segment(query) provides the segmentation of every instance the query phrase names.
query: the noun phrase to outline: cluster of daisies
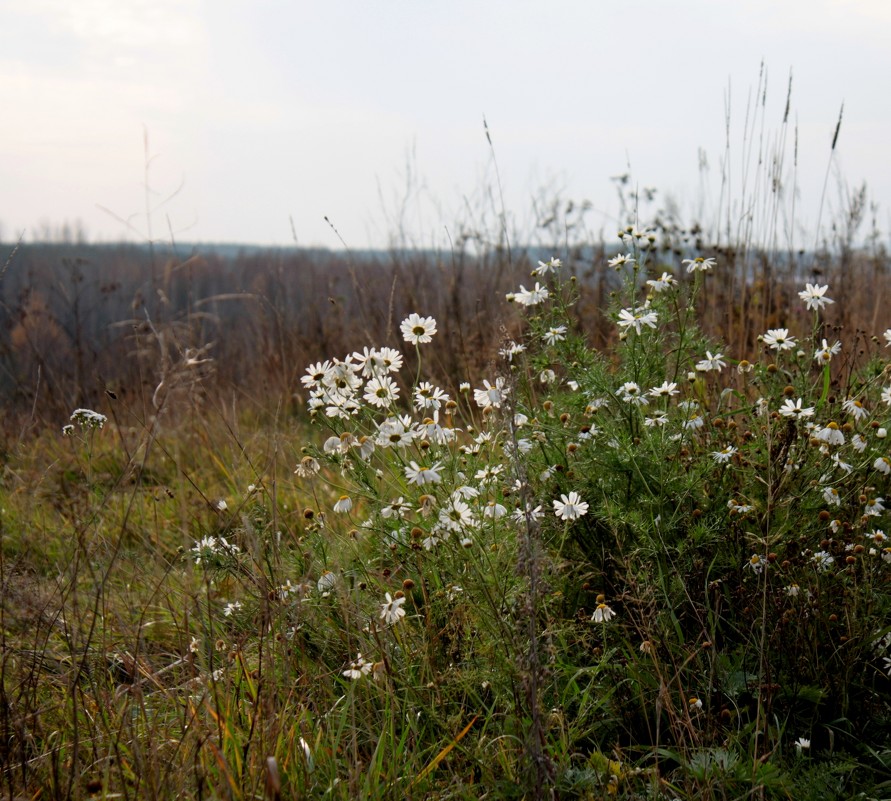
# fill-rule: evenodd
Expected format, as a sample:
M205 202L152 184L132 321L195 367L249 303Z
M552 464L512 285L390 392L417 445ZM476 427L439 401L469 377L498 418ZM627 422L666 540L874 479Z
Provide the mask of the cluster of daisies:
M818 451L827 469L814 487L827 505L839 507L847 502L844 478L855 471L873 470L885 476L891 475L891 453L886 442L887 430L880 422L874 422L865 397L848 397L841 401L841 417L821 424L814 421L818 408L801 398L786 397L775 407L763 396L754 403L755 414L765 417L775 414L780 418L800 423L800 432ZM665 382L660 386L647 389L630 380L620 385L614 394L623 403L642 409L654 401L663 400L663 408L644 417L644 427L664 427L670 422L665 403L680 393L677 382ZM786 328L773 328L761 335L758 340L775 359L786 353L796 362L809 358L796 337ZM640 335L647 329L657 330L658 314L647 304L621 310L616 321L624 337L631 333ZM679 429L694 432L704 427L705 419L698 400L686 399L676 403L680 413ZM807 311L818 312L834 302L827 294L828 287L809 283L798 294ZM719 373L728 366L724 354L707 351L686 376L691 381L700 373ZM823 339L811 356L817 366L828 370L833 358L841 354L842 344ZM709 454L716 464L730 467L740 451L736 444L728 443ZM804 554L818 572L826 572L838 561L829 553L822 549ZM861 520L884 513L883 498L865 496L861 502ZM654 293L659 293L677 286L677 281L667 272L659 279L646 282ZM760 576L769 563L765 555L753 554L743 567ZM802 468L808 451L798 448L783 465L786 472ZM877 548L872 545L867 550L868 554L891 563L891 547ZM713 266L712 260L692 260L687 264L690 271L706 271ZM635 264L628 253L609 262L617 268ZM891 385L880 391L881 404L891 408ZM755 369L751 362L742 359L737 366L738 373L745 374ZM732 514L745 514L752 507L733 501ZM834 519L830 524L831 534L837 534L841 523ZM859 554L864 549L849 541L846 548ZM883 334L887 344L891 347L890 329ZM867 531L865 537L874 541L873 532ZM851 564L852 555L845 562Z
M563 526L582 525L591 505L574 489L551 499L545 491L533 492L510 466L538 445L553 446L548 434L503 376L478 387L462 384L456 398L430 382L418 379L409 387L398 379L406 358L396 347L365 348L342 358L312 363L301 380L311 415L326 420L333 431L318 450L309 447L294 473L309 482L329 475L321 470L325 461L346 477L355 468L378 479L373 491L366 481L341 489L332 497L330 511L348 520L353 537L374 533L393 548L404 547L427 553L448 543L470 550L478 546L497 524L527 525L548 515ZM691 390L703 378L717 379L729 366L724 352L706 350L688 357L678 374L652 386L631 379L596 393L581 375L559 377L556 365L540 370L540 382L584 395L586 422L564 447L568 456L595 439L605 448L622 448L617 437L604 434L610 412L620 425L633 417L664 440L679 440L706 455L720 471L743 467L742 440L731 436L727 427L709 426L709 398ZM825 470L813 487L827 507L854 508L851 482L844 479L855 471L891 476L891 453L885 444L887 434L866 396L844 398L838 419L818 423L818 405L784 392L782 399L760 398L751 406L752 417L783 421L798 431L783 469L793 472L816 452ZM863 530L861 542L848 541L844 554L827 546L801 555L820 574L846 565L861 552L891 564L891 549L880 526L885 507L883 498L872 493L857 501L861 520L876 521ZM616 321L623 338L649 336L660 329L660 313L650 299L679 288L678 279L666 271L646 281L648 300L619 310ZM788 328L773 328L758 338L766 352L799 368L812 363L825 372L842 350L841 342L823 340L810 356ZM559 259L549 259L533 270L534 284L507 294L507 299L536 315L557 290L549 280L563 267ZM549 319L523 342L508 342L499 353L513 367L536 337L548 349L566 340L568 326ZM437 335L436 319L412 313L399 326L404 341L418 352ZM378 627L398 626L406 618L405 595L387 593L373 622ZM806 309L816 314L829 305L828 287L808 283L799 296ZM373 664L359 654L342 673L353 680L373 674ZM774 563L768 554L753 553L741 568L759 577ZM728 517L746 519L758 510L746 497L728 501ZM682 264L698 280L716 266L712 258L694 258ZM200 564L229 544L201 542L192 550ZM605 625L617 615L601 595L591 619ZM326 571L318 580L319 595L329 597L337 587L337 575ZM630 252L609 261L614 269L640 269ZM462 420L472 420L481 409L482 428L457 428L460 403ZM829 537L852 527L829 516ZM538 475L539 484L546 487L558 468L555 463ZM741 359L735 370L744 377L757 365ZM628 241L648 241L647 235L629 230ZM881 390L881 402L891 407L890 385ZM798 584L787 585L787 596L797 597ZM891 347L891 328L884 336ZM555 415L545 407L540 416Z
M337 495L330 508L335 515L347 517L357 538L373 531L394 547L401 545L429 552L449 541L465 549L473 548L492 525L503 518L519 526L543 519L544 506L535 502L519 503L522 485L509 468L510 457L528 452L542 433L531 429L529 417L521 413L511 415L512 427L503 425L512 388L503 376L477 386L461 384L458 401L430 382L417 380L406 399L397 375L406 362L403 353L393 347L363 349L344 357L311 364L300 381L309 394L308 406L313 417L324 418L333 430L316 453L309 447L294 472L298 477L311 480L320 475L324 461L339 467L344 476L354 467L375 468L380 494L371 499L367 491L348 490ZM432 341L438 330L435 319L411 313L399 326L405 342L417 348ZM588 513L588 505L574 490L552 501L551 512L567 525ZM400 593L383 601L377 625L394 626L405 618L404 597ZM480 431L456 428L455 419L461 398L487 421ZM512 298L523 306L534 306L548 297L548 290L537 283L530 291L522 287ZM319 580L319 594L330 595L335 588L335 575L327 572ZM557 325L547 331L544 338L549 345L563 340L567 328ZM551 274L562 266L558 259L538 263L537 275ZM344 674L353 679L368 673L359 656ZM515 344L504 352L506 359L521 354L526 348Z

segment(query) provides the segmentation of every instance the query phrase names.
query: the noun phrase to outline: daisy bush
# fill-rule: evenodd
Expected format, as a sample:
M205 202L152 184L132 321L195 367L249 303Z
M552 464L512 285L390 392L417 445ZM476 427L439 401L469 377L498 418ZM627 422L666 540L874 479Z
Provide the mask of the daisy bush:
M891 375L881 352L856 370L851 367L858 340L845 341L823 318L833 304L830 287L806 282L788 319L762 333L747 353L730 353L700 332L694 311L720 277L721 264L706 253L670 265L654 259L654 234L627 229L620 235L626 252L608 261L622 283L609 312L618 336L610 353L590 350L572 322L578 283L558 258L540 262L531 281L506 295L522 318L522 334L501 344L500 361L480 384L447 389L425 379L425 365L438 348L436 320L413 311L399 327L403 340L309 366L302 380L319 436L305 443L296 479L318 504L308 512L306 572L326 590L308 593L297 617L322 608L336 626L326 633L329 674L370 727L355 758L374 758L373 721L399 707L398 736L431 743L454 741L461 759L489 783L508 781L578 792L662 793L659 788L757 787L780 798L819 762L831 774L846 759L872 776L886 769L874 748L888 736L891 663L889 611L891 472ZM438 766L433 748L420 761ZM436 782L432 767L416 781ZM495 764L484 756L499 741Z
M261 426L196 406L186 428L162 416L166 396L156 391L155 416L139 427L110 401L105 414L82 408L61 417L31 484L11 461L2 484L3 671L0 686L0 766L11 798L414 798L880 798L891 782L891 584L891 333L836 326L844 295L804 274L787 307L729 345L705 334L699 322L733 276L720 255L660 246L658 234L629 226L599 268L612 294L605 309L586 305L586 278L572 257L543 259L497 291L505 321L484 373L443 378L454 322L394 300L390 334L296 368L293 390L304 411ZM581 325L594 313L613 339L594 349Z

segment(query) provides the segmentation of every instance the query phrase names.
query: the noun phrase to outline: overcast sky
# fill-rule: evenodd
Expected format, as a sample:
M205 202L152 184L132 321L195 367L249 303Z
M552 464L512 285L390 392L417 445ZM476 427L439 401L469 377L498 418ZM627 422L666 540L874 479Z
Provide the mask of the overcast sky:
M687 218L713 215L719 201L729 113L729 189L739 210L753 200L758 153L782 153L783 209L790 209L794 176L799 189L795 212L800 240L814 233L827 168L831 177L822 215L823 227L838 217L845 195L866 181L886 240L891 202L891 93L891 3L886 0L639 0L635 1L405 0L5 0L0 5L0 110L0 238L34 240L45 229L79 221L93 241L144 238L277 244L341 246L325 216L353 249L384 244L401 229L413 244L438 245L474 215L488 221L497 215L494 166L482 123L487 119L512 228L532 228L532 197L591 201L585 220L591 231L611 233L621 221L613 176L631 171L631 186L658 188L657 202L641 210L644 217L671 197ZM762 60L767 71L764 118L752 110ZM845 114L830 169L830 145L842 102ZM790 124L782 126L790 70L793 76Z

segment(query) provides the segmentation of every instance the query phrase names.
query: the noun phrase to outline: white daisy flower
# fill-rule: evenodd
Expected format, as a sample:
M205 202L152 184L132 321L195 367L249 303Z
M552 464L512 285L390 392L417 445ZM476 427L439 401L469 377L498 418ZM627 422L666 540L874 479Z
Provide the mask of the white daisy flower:
M703 272L707 272L713 268L716 264L715 258L709 258L697 257L693 259L682 260L682 265L686 266L688 273Z
M619 254L608 261L608 266L618 271L627 266L630 267L634 265L636 261L630 253L628 254Z
M782 328L770 329L762 336L762 342L777 351L791 350L798 345L794 337L789 335L788 329Z
M400 328L404 338L408 342L413 345L426 344L432 341L432 336L437 333L436 320L432 317L422 317L416 313L413 313L401 323Z
M677 383L673 382L664 381L660 386L651 388L648 392L650 396L655 398L662 397L670 397L679 394L679 390L677 388Z
M394 599L388 591L385 595L385 601L382 605L379 618L387 625L391 625L399 622L407 614L402 607L407 599L399 592Z
M672 287L677 285L677 281L671 273L663 272L660 278L647 280L646 284L651 287L653 291L659 293L667 290Z
M565 325L560 325L549 328L543 335L543 338L546 344L553 347L557 342L564 341L567 328Z
M562 261L558 258L553 258L553 257L546 262L538 261L538 266L532 270L532 275L545 275L551 272L555 272L562 267Z
M574 520L588 513L589 505L581 499L578 493L572 491L567 495L562 493L559 500L552 501L554 510L556 516L563 520L568 521Z
M409 466L403 469L409 483L421 486L430 483L439 483L441 479L440 471L443 466L438 462L430 466L420 466L414 461L410 461Z
M696 365L696 370L701 372L718 371L726 367L726 363L723 360L723 354L720 353L712 355L710 351L706 351L706 358L700 361Z
M727 464L738 450L735 446L727 446L719 451L712 452L711 455L715 462L719 464Z
M373 377L366 385L363 397L369 404L379 408L386 408L392 404L400 395L400 389L393 380L388 376Z
M791 399L786 399L778 411L782 416L799 419L800 418L807 418L812 417L815 411L814 407L803 407L803 402L802 398L798 398L794 403Z
M649 326L655 330L658 317L657 313L653 311L648 311L646 307L635 310L622 309L619 313L618 325L623 328L634 328L637 334L641 334L643 325Z
M537 281L535 285L532 289L528 290L521 284L518 292L513 293L515 302L527 307L537 305L545 301L549 296L549 292L547 288L542 286Z
M814 354L814 360L819 364L827 364L831 361L832 357L840 352L841 348L841 343L837 340L833 345L829 345L827 340L823 338L821 347L816 350Z
M821 287L814 284L806 283L806 288L798 293L801 300L805 302L807 310L818 310L825 306L835 302L831 299L824 296L829 286L827 285Z

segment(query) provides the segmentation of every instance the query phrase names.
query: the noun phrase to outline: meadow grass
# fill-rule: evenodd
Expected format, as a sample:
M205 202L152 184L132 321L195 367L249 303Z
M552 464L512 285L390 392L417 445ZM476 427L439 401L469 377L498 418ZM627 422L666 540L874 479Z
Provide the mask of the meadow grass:
M109 396L100 412L80 409L61 425L10 446L2 489L2 776L10 797L85 798L477 798L780 798L883 797L890 785L891 631L888 626L891 544L883 530L891 460L891 378L885 352L891 333L840 330L829 323L840 304L832 286L801 283L784 319L730 350L700 327L700 311L726 298L730 266L703 254L672 265L657 248L655 232L622 230L621 253L604 266L614 289L603 315L615 334L606 348L593 348L578 318L587 291L575 267L556 258L541 262L501 301L515 310L487 377L446 389L428 379L428 365L452 345L424 309L405 318L391 347L376 343L311 364L299 379L306 413L270 412L260 421L200 392L206 362L201 353L160 368L148 415Z
M824 241L796 245L794 194L781 191L788 112L775 151L758 151L736 202L726 181L712 222L683 223L671 208L651 214L627 181L618 183L630 223L609 246L586 231L583 207L555 200L541 206L532 249L511 247L506 210L488 210L494 229L465 220L446 253L396 248L382 261L321 254L242 255L230 261L150 253L149 284L142 253L91 252L98 269L78 257L41 261L24 247L3 267L0 303L10 322L0 338L4 412L0 493L0 789L6 798L127 799L369 798L880 799L891 795L891 539L886 535L891 475L891 327L888 257L874 231L856 246L869 211L864 189L848 195ZM745 142L755 140L764 103L747 117Z

